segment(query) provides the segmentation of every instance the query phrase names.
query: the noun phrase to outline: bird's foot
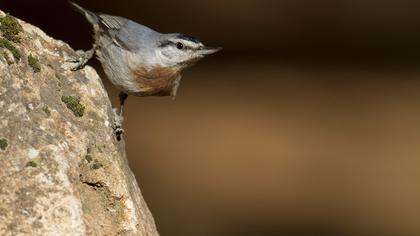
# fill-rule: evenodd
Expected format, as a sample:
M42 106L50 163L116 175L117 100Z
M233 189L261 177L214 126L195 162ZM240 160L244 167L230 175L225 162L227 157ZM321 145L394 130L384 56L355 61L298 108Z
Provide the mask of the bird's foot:
M77 57L75 58L70 58L65 60L66 63L70 65L68 66L71 69L69 70L75 71L79 70L84 68L84 67L91 58L93 57L95 49L91 49L91 50L85 51L80 50L76 51Z
M121 141L122 137L122 135L124 132L123 128L122 127L117 125L118 126L115 126L114 130L116 137L117 141Z
M124 119L123 116L118 113L116 108L113 109L114 113L114 116L115 118L113 126L114 132L118 141L122 140L121 139L122 134L124 133L123 124Z

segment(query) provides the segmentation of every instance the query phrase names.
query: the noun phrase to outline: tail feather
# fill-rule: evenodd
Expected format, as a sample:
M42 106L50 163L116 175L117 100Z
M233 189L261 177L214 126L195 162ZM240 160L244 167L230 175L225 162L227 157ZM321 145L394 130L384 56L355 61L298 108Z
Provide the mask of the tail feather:
M71 1L69 1L69 3L75 10L80 12L80 13L84 14L84 15L89 22L94 25L98 23L98 15L93 12L90 11L86 9Z

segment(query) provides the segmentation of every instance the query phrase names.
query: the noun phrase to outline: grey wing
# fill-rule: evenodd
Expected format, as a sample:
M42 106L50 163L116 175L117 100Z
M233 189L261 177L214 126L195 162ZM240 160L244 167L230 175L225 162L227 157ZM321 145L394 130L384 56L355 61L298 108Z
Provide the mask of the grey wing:
M124 18L102 14L100 14L98 18L98 22L99 28L101 32L102 33L110 38L111 38L114 43L115 44L120 47L127 47L127 45L124 45L119 38L120 38L119 34L121 34L128 20Z
M116 45L129 51L139 51L143 45L145 39L151 37L149 36L158 33L147 27L143 26L125 18L110 15L100 14L99 17L99 26L103 33L110 37Z

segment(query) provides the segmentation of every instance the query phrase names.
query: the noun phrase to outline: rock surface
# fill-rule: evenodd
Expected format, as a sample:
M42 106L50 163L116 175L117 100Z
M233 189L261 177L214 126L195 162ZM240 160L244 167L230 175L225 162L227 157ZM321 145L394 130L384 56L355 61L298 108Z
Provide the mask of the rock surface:
M39 29L19 20L15 22L5 22L5 14L0 11L0 181L0 235L158 235L153 218L144 201L134 176L129 168L126 157L124 143L116 140L111 126L114 117L110 101L98 75L91 67L75 72L70 71L64 60L77 56L67 44L49 37ZM16 22L23 27L10 29L16 26Z

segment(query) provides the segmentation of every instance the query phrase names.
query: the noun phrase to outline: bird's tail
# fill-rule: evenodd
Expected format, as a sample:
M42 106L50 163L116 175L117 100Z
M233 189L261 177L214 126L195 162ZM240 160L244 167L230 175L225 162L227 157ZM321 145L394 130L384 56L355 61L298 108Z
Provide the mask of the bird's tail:
M73 2L69 1L69 4L77 11L81 12L91 24L96 25L98 22L98 15L93 12L90 11L84 8Z

